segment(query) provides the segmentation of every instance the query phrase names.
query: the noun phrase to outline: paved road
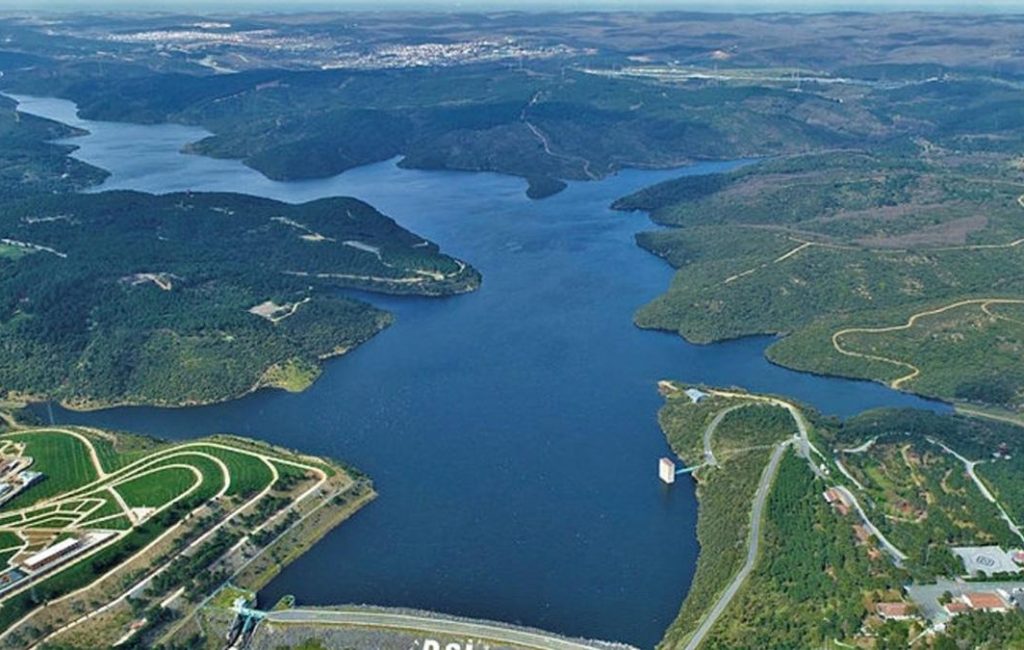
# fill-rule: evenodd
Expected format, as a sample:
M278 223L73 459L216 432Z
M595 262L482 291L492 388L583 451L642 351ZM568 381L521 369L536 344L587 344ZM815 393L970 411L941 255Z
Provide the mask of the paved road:
M717 467L719 464L714 455L712 444L712 438L715 431L727 415L732 412L749 405L750 404L741 404L724 409L718 413L705 429L703 436L704 456L705 464Z
M747 556L745 563L708 613L685 647L688 650L694 650L700 646L704 639L728 606L755 566L759 550L763 509L779 466L785 452L791 443L787 442L777 445L762 475L752 507Z
M563 638L541 632L507 627L482 621L456 620L385 611L362 610L290 609L269 612L265 620L278 624L310 624L351 626L394 629L426 634L433 634L484 640L537 650L606 650L611 645Z
M842 485L836 484L835 489L841 492L846 500L850 502L857 511L860 519L867 530L878 540L879 544L893 559L897 566L902 566L902 562L908 559L908 556L892 543L885 536L872 522L856 497L849 489Z
M1007 524L1011 531L1024 542L1024 534L1019 526L1010 516L1003 506L976 473L975 468L981 461L972 461L963 456L951 448L935 439L929 438L930 442L937 445L964 464L966 472L975 484L985 499L994 504L1000 512L1001 516Z

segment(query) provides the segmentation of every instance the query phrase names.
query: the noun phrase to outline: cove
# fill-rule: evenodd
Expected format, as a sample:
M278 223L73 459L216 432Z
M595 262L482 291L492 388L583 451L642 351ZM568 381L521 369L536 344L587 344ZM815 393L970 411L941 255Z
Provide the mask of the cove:
M696 556L696 501L688 480L666 489L656 478L656 460L670 451L657 424L657 379L672 378L786 394L839 417L880 406L946 407L872 384L797 373L770 365L763 357L768 338L751 338L707 346L690 345L674 335L639 330L631 324L634 311L667 287L673 270L635 245L635 232L653 227L644 215L609 211L613 199L669 177L718 171L739 163L706 163L675 171L626 171L600 182L571 183L565 192L536 203L525 198L523 180L493 174L402 170L392 160L356 169L326 180L274 183L240 163L181 154L181 146L209 135L200 128L177 125L136 125L79 120L72 102L20 97L22 110L87 129L91 134L68 141L80 147L74 156L112 172L100 190L119 188L161 193L184 190L236 191L296 202L339 194L358 197L482 271L484 285L475 293L443 299L359 295L397 314L396 324L354 352L328 363L321 378L301 395L266 390L226 404L183 409L121 408L84 414L52 408L55 421L107 427L180 439L227 431L350 462L372 476L381 497L287 568L260 595L265 605L290 592L303 604L368 603L419 608L525 624L567 634L654 646L677 612L692 577Z

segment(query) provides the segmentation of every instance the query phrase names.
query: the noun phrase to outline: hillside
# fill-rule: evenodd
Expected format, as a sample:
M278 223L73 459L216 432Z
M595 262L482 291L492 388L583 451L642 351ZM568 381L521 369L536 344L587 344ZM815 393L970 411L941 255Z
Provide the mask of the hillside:
M949 602L969 591L982 592L1020 587L1019 567L1010 562L1014 575L973 576L973 581L955 581L970 574L956 551L976 547L1020 548L1021 485L1010 477L1020 472L1018 426L914 410L874 410L841 422L809 412L796 416L802 408L777 398L703 387L707 396L694 403L673 381L660 383L666 401L658 418L672 448L694 472L700 506L697 530L701 551L694 581L681 610L659 646L664 650L695 647L722 648L868 647L880 649L899 648L1015 647L1024 632L1024 615L1014 607L999 616L969 609L952 619L934 599ZM808 433L807 458L793 439L794 417L806 417ZM757 534L751 532L752 502L763 498ZM773 474L769 458L772 450L783 455ZM900 610L899 620L886 620L886 607ZM938 622L946 625L931 635L921 634ZM757 554L747 554L750 539L757 539ZM749 572L740 574L746 556ZM757 489L759 476L768 488Z
M57 399L78 408L124 403L179 405L225 400L267 384L300 391L316 377L321 359L345 352L368 339L390 322L390 315L360 301L339 296L335 288L350 287L382 292L445 295L475 289L480 277L471 267L438 252L437 246L416 237L359 200L336 197L295 206L243 195L190 193L155 196L132 191L78 195L71 207L62 196L46 196L0 205L0 383L8 393L38 399Z
M1024 240L1024 179L1010 157L997 152L956 150L920 140L904 151L894 146L877 153L848 150L768 160L726 174L679 178L617 200L616 208L650 210L653 219L669 229L640 234L638 243L680 269L668 291L636 313L639 326L676 331L689 340L702 343L756 334L787 334L768 353L772 360L801 370L873 379L929 396L1017 408L1024 392L1024 330L1016 316L1024 291L1020 245Z

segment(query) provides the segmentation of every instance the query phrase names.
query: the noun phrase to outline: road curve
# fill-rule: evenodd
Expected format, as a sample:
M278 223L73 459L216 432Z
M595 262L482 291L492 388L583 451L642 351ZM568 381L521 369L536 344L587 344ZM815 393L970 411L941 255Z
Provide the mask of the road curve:
M704 458L705 464L717 467L719 464L714 454L712 446L712 438L715 431L728 414L739 409L751 405L748 403L744 403L727 408L717 413L713 419L705 429L703 436Z
M755 566L759 550L764 505L769 494L780 463L785 452L791 443L785 442L777 445L761 477L752 507L747 556L744 564L700 624L685 646L685 650L696 650L724 612Z
M906 561L908 558L907 554L894 545L871 520L855 495L845 486L838 484L834 488L843 494L844 498L853 505L859 516L863 525L876 539L885 552L891 556L897 566L902 566L902 562Z
M385 628L424 633L484 640L535 650L607 650L612 644L573 640L536 631L508 627L483 621L456 620L387 611L362 610L289 609L267 613L266 621L276 624L309 624ZM614 644L624 649L630 647Z

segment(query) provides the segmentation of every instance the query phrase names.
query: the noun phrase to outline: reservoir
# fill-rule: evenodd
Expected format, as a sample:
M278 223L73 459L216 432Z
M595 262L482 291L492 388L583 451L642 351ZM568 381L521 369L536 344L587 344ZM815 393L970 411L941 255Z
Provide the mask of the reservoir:
M639 330L632 325L633 311L668 287L673 270L635 245L634 233L654 227L644 215L609 211L612 200L642 187L677 175L715 172L739 163L706 163L675 171L624 171L603 181L571 183L566 191L540 202L526 199L524 180L495 174L402 170L393 160L355 169L328 180L273 182L238 162L181 154L181 146L209 135L202 129L177 125L136 125L80 120L69 101L20 97L22 110L87 129L91 134L71 141L80 147L74 156L112 172L102 189L133 189L159 193L187 190L235 191L297 203L336 194L360 198L481 271L484 285L476 293L441 299L359 295L396 314L396 323L362 347L328 363L321 378L303 394L263 391L226 404L183 409L121 408L83 414L52 408L55 421L107 427L181 440L226 431L349 462L371 475L381 496L284 571L260 595L264 606L290 592L304 605L361 603L418 608L524 624L571 635L654 646L677 612L693 574L698 548L695 537L696 503L689 478L666 488L656 476L658 458L670 453L656 419L661 400L655 382L665 378L783 393L839 417L877 406L945 407L873 384L796 373L769 364L762 355L769 338L750 338L708 346L692 346L675 335Z

